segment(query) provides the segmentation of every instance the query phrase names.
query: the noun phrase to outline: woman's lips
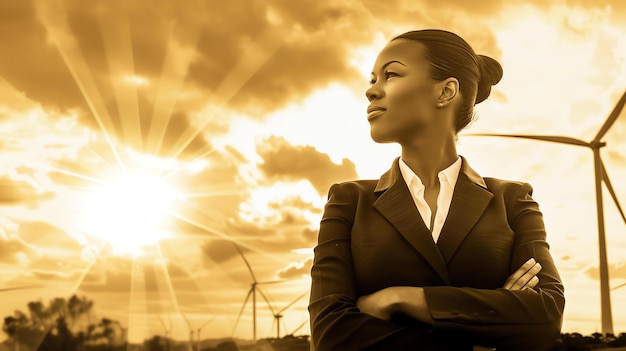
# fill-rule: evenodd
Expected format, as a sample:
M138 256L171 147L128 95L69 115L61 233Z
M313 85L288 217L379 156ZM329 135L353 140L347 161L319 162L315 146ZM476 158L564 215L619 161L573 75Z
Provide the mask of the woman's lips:
M385 110L383 109L371 109L373 110L368 110L368 114L367 116L368 120L371 120L379 116L385 112Z

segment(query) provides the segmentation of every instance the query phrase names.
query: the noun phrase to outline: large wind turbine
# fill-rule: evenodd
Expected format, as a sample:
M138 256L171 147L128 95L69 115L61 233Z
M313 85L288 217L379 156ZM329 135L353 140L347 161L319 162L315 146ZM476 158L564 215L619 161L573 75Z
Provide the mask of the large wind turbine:
M283 312L292 306L298 301L310 293L307 289L307 291L300 295L295 299L287 305L280 310L275 313L274 314L274 323L276 324L277 330L277 339L280 338L280 321L283 316Z
M258 292L263 298L266 302L272 314L276 314L275 313L267 297L258 286L259 285L281 283L285 281L281 280L262 282L258 282L250 265L248 261L238 245L233 242L233 243L243 260L247 267L252 279L251 287L248 292L234 326L233 332L237 326L243 312L250 296L252 296L252 306L253 314L252 318L253 324L253 340L256 341L256 328L257 324L256 319L256 293Z
M525 134L519 135L484 133L474 134L468 135L482 136L511 137L544 141L590 148L593 152L597 217L599 246L599 259L601 303L602 334L613 333L613 328L607 256L602 191L602 183L603 181L610 194L623 220L626 224L626 217L620 205L600 155L600 149L607 145L602 139L618 118L626 102L626 92L625 92L594 138L589 142L569 137L548 135L527 135Z

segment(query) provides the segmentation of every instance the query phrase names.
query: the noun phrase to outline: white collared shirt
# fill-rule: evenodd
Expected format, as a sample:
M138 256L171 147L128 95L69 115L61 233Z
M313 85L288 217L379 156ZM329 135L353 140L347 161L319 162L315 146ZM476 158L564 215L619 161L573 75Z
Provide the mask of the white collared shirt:
M400 157L399 164L401 173L413 198L415 204L427 228L432 231L433 240L437 243L442 228L449 211L454 189L456 184L461 167L462 162L459 156L456 161L447 168L438 173L440 188L437 200L437 207L433 224L433 228L430 228L432 212L425 199L424 194L425 188L421 180L408 166Z

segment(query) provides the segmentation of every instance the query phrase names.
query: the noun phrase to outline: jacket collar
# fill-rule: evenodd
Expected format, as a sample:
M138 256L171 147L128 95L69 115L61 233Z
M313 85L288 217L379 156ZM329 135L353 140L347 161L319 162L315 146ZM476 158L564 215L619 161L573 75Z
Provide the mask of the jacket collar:
M421 218L399 169L399 158L395 159L391 168L381 176L374 191L380 195L373 205L400 233L413 248L425 258L446 284L451 284L446 267L465 238L479 219L493 197L492 193L487 189L484 179L469 166L466 159L461 156L462 164L458 179L454 190L449 212L437 243L433 241L432 235Z

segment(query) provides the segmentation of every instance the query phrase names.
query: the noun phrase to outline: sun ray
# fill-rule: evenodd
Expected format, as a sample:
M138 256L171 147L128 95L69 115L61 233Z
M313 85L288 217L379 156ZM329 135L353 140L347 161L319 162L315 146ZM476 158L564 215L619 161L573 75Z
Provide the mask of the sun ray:
M128 81L127 77L135 77L135 72L132 48L132 42L129 24L127 4L123 2L111 2L109 7L104 7L105 11L99 18L99 22L110 72L111 82L116 100L125 143L142 151L142 141L137 93L137 84Z
M136 259L132 259L131 281L128 322L127 338L131 339L131 333L140 335L143 338L148 332L147 326L140 317L148 315L148 300L146 294L145 281L146 283L145 273Z
M61 1L50 2L40 1L38 3L37 12L53 42L58 50L63 60L80 90L121 169L125 172L126 169L113 142L111 134L113 133L114 127L105 104L100 93L90 69L75 40L68 25L67 16L68 11L65 10Z
M192 164L198 162L208 156L217 151L217 149L212 147L210 147L207 151L190 161L187 163ZM164 179L168 179L173 176L180 172L183 168L176 168L169 173L165 174L162 175Z
M221 191L217 191L197 193L188 193L184 195L187 198L199 198L218 197L222 197L236 195L242 195L249 194L249 191L237 190L225 190Z
M169 214L173 217L204 230L204 231L213 235L218 238L226 240L234 243L251 251L273 260L276 262L280 262L284 261L284 258L281 259L278 255L272 255L268 253L264 250L257 248L251 244L245 243L241 240L243 238L236 238L223 232L209 226L176 213L170 212Z
M276 35L275 30L268 30L260 35L255 41L254 51L250 52L242 53L239 60L232 68L229 73L221 83L215 92L215 99L225 105L233 98L262 66L266 64L282 45L283 41L277 39L285 37ZM217 117L216 113L210 113L200 124L195 130L185 131L179 139L179 144L175 149L173 157L178 157L192 141L196 136L200 134L212 119Z
M90 153L103 163L109 168L111 169L118 170L119 168L110 162L105 159L105 158L92 148L90 147L86 147L86 148Z
M150 152L157 154L160 152L164 138L166 130L178 99L177 94L181 89L185 79L188 73L188 69L196 55L195 47L199 40L201 32L201 28L197 28L191 31L188 31L185 39L189 42L194 44L187 47L181 47L181 44L176 40L175 31L176 27L173 21L170 24L169 37L162 71L160 76L149 129L146 144L146 149Z
M158 262L161 269L169 297L173 302L174 311L177 315L181 314L180 304L179 304L167 267L167 263L166 259L163 254L160 244L161 243L157 241L154 245L157 252L157 256L159 257Z
M98 184L106 184L108 183L104 180L74 172L54 167L49 167L48 169L53 172L61 173L62 174L89 181Z

